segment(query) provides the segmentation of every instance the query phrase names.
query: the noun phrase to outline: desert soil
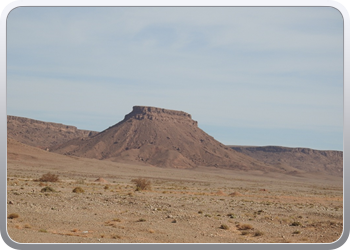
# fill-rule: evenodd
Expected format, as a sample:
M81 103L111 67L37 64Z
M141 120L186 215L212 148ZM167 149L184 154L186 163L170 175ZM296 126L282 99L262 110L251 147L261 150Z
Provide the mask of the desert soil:
M19 218L7 219L7 227L10 238L19 243L196 243L270 243L293 243L334 242L341 236L343 229L343 179L335 176L306 176L301 177L270 173L265 175L257 171L246 172L213 168L178 169L162 168L61 155L14 143L8 146L7 187L7 214L17 214ZM139 177L151 180L151 190L135 191L135 185L131 180ZM39 182L38 178L49 172L59 175L59 182ZM40 192L46 186L52 187L56 192ZM85 193L72 193L74 187L81 187ZM95 182L99 177L104 179L109 183Z

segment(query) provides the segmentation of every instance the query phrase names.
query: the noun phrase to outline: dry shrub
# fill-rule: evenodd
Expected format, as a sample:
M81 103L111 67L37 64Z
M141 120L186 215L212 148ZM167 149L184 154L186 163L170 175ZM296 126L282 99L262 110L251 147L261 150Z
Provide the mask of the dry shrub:
M264 235L264 233L260 231L256 231L254 234L254 236L260 236Z
M151 189L151 181L144 178L140 178L131 180L134 184L135 182L136 187L136 191L149 190Z
M43 188L42 187L41 192L57 192L51 187L47 186Z
M84 193L84 191L81 187L77 187L75 188L74 188L72 192L77 193Z
M248 235L249 233L249 231L243 231L242 230L241 235Z
M301 226L301 223L297 221L295 221L291 223L290 226Z
M240 224L238 225L237 226L238 230L246 230L253 229L253 226L249 224Z
M12 213L8 215L8 219L14 219L19 217L20 216L16 213Z
M106 226L110 226L114 225L113 222L109 221L106 221L105 224Z
M229 228L230 227L225 224L222 224L220 227L221 229L228 230Z
M38 180L41 182L57 182L59 180L58 175L52 174L49 172L50 173L43 174L41 178Z

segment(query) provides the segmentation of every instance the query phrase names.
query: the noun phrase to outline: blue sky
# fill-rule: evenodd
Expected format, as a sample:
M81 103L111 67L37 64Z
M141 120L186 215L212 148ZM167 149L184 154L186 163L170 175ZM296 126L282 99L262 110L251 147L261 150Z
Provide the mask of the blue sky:
M185 8L177 7L117 7L113 8L71 7L19 7L10 13L7 20L7 114L77 126L81 129L101 131L123 119L125 114L129 113L134 105L152 106L189 112L203 130L224 144L233 145L273 145L343 150L343 20L340 12L330 7L288 7L284 8L270 7L189 7Z

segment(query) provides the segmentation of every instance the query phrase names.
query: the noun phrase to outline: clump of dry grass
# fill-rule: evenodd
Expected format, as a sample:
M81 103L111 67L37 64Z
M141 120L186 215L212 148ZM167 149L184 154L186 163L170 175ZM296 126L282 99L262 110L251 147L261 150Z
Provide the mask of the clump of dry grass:
M51 187L47 186L43 188L42 187L41 192L57 192Z
M235 218L234 214L232 213L228 213L227 216L231 218Z
M105 224L107 226L113 226L114 224L114 223L110 221L106 221Z
M290 226L301 226L301 223L297 221L295 221L291 223Z
M43 174L39 180L41 182L57 182L59 179L58 175L52 174L49 172L50 173Z
M74 188L72 192L77 193L84 193L85 192L81 187L77 187L75 188Z
M246 230L253 229L253 226L249 224L238 224L237 226L238 230Z
M258 232L257 230L254 234L254 236L260 236L264 235L264 233L258 230Z
M20 216L16 213L13 213L9 214L7 218L10 219L14 219L19 217Z
M150 190L151 188L151 181L144 178L140 178L131 180L136 186L136 187L135 191Z
M230 227L225 224L223 224L219 227L224 230L228 230L229 228Z

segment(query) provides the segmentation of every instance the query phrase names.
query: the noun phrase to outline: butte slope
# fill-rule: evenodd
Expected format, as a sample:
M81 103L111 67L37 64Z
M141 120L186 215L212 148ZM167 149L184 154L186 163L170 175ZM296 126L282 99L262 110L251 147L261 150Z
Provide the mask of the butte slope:
M52 151L62 154L83 157L101 159L108 159L114 161L130 161L144 163L160 167L191 168L199 166L209 166L223 168L229 168L245 170L261 170L263 171L272 170L270 166L238 152L220 143L199 128L196 121L192 120L191 115L184 112L152 107L134 106L133 111L125 116L124 120L94 136L88 138L74 139L56 147L51 148Z

